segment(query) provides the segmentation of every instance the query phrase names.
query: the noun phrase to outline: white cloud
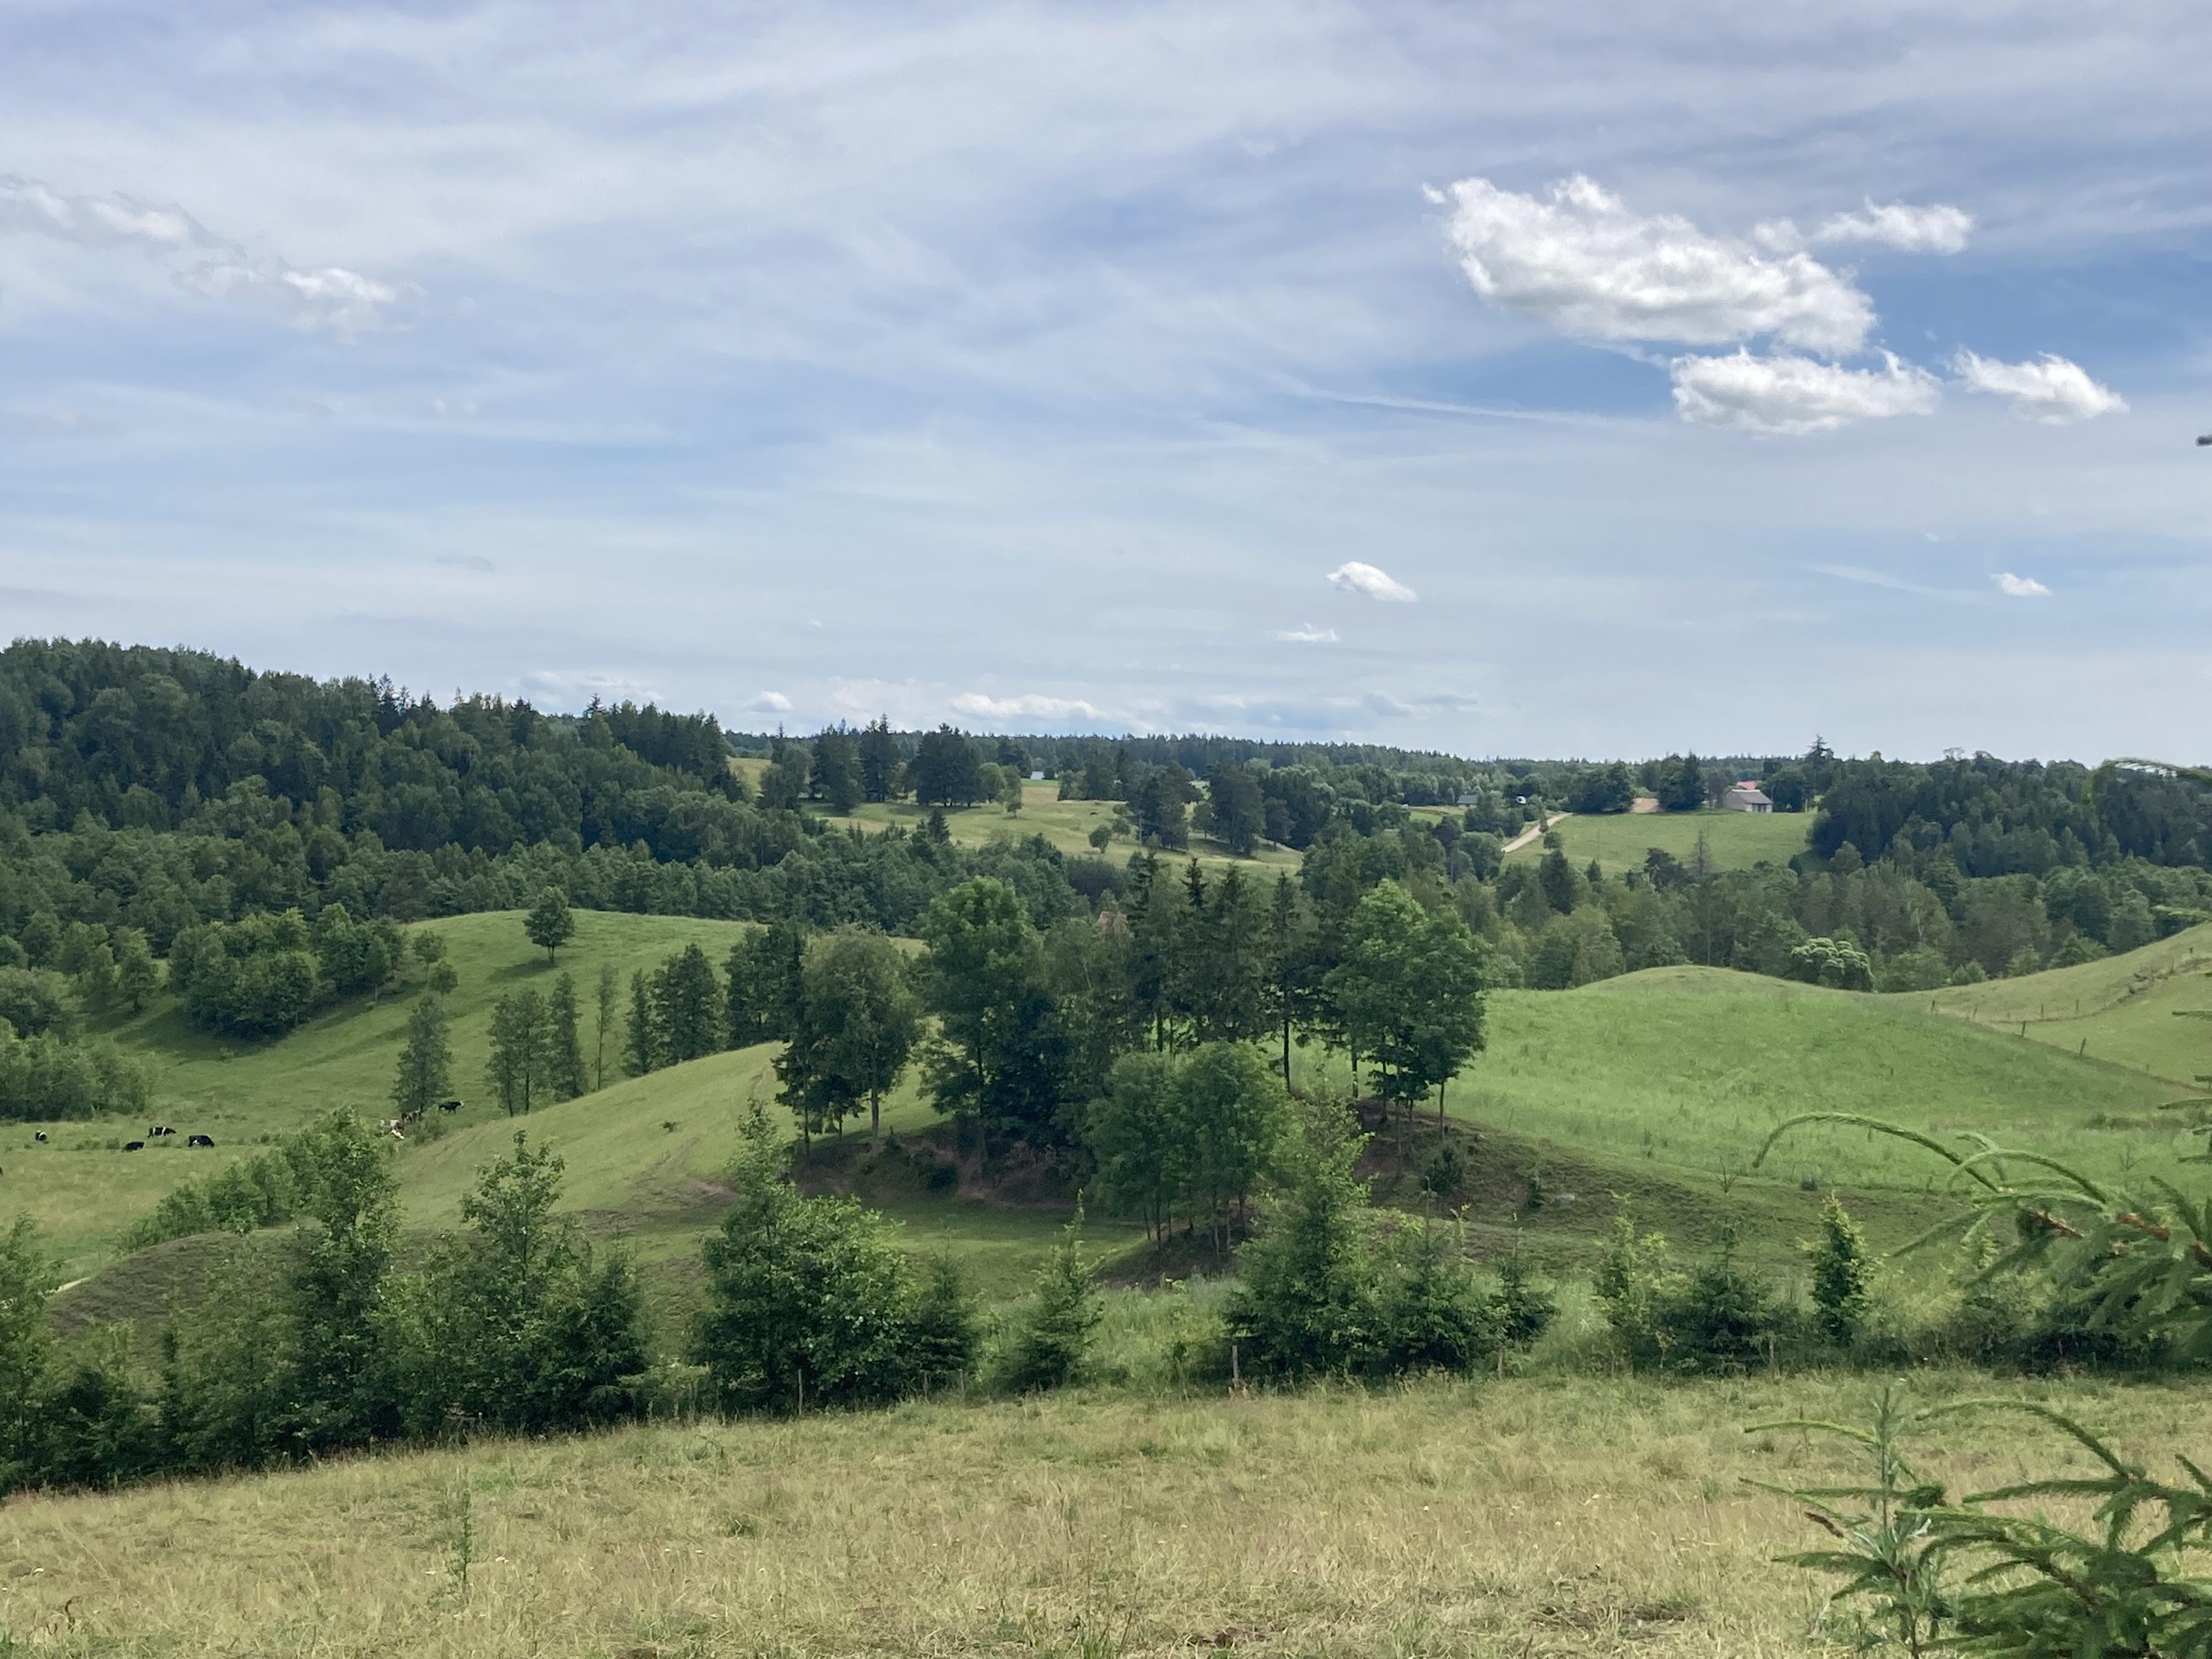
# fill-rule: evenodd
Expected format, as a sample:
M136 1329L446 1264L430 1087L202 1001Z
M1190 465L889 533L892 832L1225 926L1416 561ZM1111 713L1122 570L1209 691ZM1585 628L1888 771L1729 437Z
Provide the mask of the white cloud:
M1985 358L1963 349L1953 360L1952 368L1970 390L2009 397L2014 413L2046 425L2068 423L2128 409L2124 399L2090 377L2079 365L2057 355L2045 354L2039 361L2009 364Z
M329 329L346 337L387 325L386 311L402 297L395 287L344 268L301 269L273 258L251 255L242 246L216 235L179 207L145 204L118 192L102 197L66 194L18 174L0 174L0 231L36 234L86 247L138 247L155 256L197 251L213 254L175 271L176 281L189 289L210 296L254 298L287 312L294 326Z
M1276 631L1271 636L1278 641L1316 644L1337 642L1340 635L1335 629L1319 627L1308 623L1297 629ZM1333 574L1331 580L1335 581L1336 576Z
M1416 600L1416 592L1395 580L1377 567L1357 560L1345 562L1328 574L1327 580L1344 591L1362 592L1379 601L1406 603Z
M1787 219L1761 223L1753 233L1759 241L1771 249L1789 253L1807 246L1875 243L1905 252L1950 255L1963 251L1976 224L1972 215L1954 206L1942 204L1922 207L1901 204L1877 205L1869 201L1860 211L1832 215L1807 236Z
M1093 721L1105 720L1110 717L1088 702L1032 694L995 699L981 693L969 692L955 696L951 703L955 711L971 717L1000 720L1016 718L1036 718L1049 720L1079 719Z
M2052 591L2041 582L2032 578L2023 577L2007 572L1995 574L1992 579L2002 592L2013 598L2033 598L2049 597Z
M747 711L756 713L784 713L791 711L794 706L791 699L783 694L771 690L763 690L746 705Z
M1678 357L1672 365L1675 407L1684 421L1765 434L1799 435L1832 429L1859 420L1932 413L1941 402L1941 391L1933 376L1886 353L1881 370L1856 370L1790 355L1754 356L1741 349L1729 356Z
M1709 235L1679 215L1638 216L1594 181L1579 174L1552 186L1549 201L1502 190L1479 177L1451 185L1449 234L1468 280L1486 299L1577 337L1719 343L1767 334L1809 350L1848 351L1858 349L1875 319L1870 301L1847 280L1800 251L1769 258L1741 241Z

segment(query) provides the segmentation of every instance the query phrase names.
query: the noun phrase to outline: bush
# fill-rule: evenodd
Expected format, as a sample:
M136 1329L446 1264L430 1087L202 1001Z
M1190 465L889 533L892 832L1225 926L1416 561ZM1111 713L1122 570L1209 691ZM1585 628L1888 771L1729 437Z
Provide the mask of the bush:
M107 1113L143 1113L149 1097L144 1069L104 1042L79 1044L64 1041L52 1032L20 1039L4 1024L0 1024L0 1121L84 1119Z
M58 973L17 965L0 967L0 1023L12 1029L15 1034L24 1038L50 1033L65 1038L74 1034L75 1018L66 980Z
M1510 1347L1524 1349L1533 1346L1548 1330L1557 1317L1556 1301L1532 1282L1517 1254L1507 1257L1499 1268L1500 1286L1492 1301L1492 1312L1500 1340Z
M1465 1372L1498 1352L1504 1338L1494 1304L1481 1290L1456 1228L1428 1224L1402 1230L1392 1242L1378 1303L1379 1352L1372 1357L1377 1369L1390 1373L1437 1370Z
M1875 988L1871 966L1866 954L1851 943L1830 938L1813 938L1788 952L1785 976L1796 981L1847 990L1870 991Z
M963 1334L956 1285L940 1277L924 1290L887 1218L847 1198L800 1196L788 1182L763 1112L757 1103L745 1127L746 1147L734 1176L738 1196L720 1230L703 1247L710 1304L695 1323L690 1358L708 1368L716 1393L726 1407L779 1411L804 1406L884 1404L910 1391L951 1352L972 1352L973 1338Z
M180 932L172 945L170 977L189 1018L212 1030L256 1039L280 1036L306 1019L319 988L321 970L306 923L297 910L277 915L254 915L233 924L213 923Z
M1034 1297L1018 1325L1006 1361L1005 1385L1022 1392L1062 1387L1078 1378L1101 1316L1096 1290L1081 1255L1082 1211L1080 1203L1039 1277Z
M1239 1254L1240 1277L1224 1307L1224 1332L1240 1350L1240 1363L1258 1374L1292 1378L1365 1370L1380 1346L1371 1215L1365 1187L1352 1173L1364 1139L1340 1103L1322 1100L1308 1106L1284 1153L1285 1187L1265 1204L1259 1231Z
M1597 1279L1596 1290L1615 1335L1631 1364L1644 1368L1694 1372L1741 1371L1769 1358L1772 1343L1790 1329L1787 1312L1761 1281L1735 1264L1733 1231L1723 1231L1714 1256L1686 1276L1672 1267L1669 1247L1662 1234L1638 1232L1630 1214L1619 1213Z

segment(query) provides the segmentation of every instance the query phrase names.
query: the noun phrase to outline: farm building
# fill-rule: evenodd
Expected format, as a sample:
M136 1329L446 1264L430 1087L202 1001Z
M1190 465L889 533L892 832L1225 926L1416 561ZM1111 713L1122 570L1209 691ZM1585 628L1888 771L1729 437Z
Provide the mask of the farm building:
M1741 781L1723 793L1719 803L1722 810L1764 813L1772 811L1772 803L1770 798L1752 781Z

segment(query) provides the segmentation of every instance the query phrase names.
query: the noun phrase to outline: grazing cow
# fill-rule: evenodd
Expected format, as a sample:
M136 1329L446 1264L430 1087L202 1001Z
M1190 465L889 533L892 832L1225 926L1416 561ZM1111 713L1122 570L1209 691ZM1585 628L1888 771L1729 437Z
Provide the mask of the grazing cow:
M157 1138L172 1135L175 1133L173 1129L167 1126L157 1125L151 1127L149 1133L149 1139Z
M48 1143L48 1134L45 1132L34 1132L34 1143L42 1145Z
M404 1142L406 1138L401 1129L396 1127L388 1127L387 1133L396 1140Z
M400 1121L403 1127L410 1127L420 1122L423 1116L423 1109L415 1109L404 1113Z
M134 1152L143 1149L145 1143L142 1140L134 1139L125 1142L121 1150L126 1152Z
M439 1103L439 1109L450 1113L459 1110L462 1103L459 1099L448 1099Z
M187 1137L186 1143L188 1148L202 1147L212 1148L215 1144L210 1137L203 1133L195 1133Z

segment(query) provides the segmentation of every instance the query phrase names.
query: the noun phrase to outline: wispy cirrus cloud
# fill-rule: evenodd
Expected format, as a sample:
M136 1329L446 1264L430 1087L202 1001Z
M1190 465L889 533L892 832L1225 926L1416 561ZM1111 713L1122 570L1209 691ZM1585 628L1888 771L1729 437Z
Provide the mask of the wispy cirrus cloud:
M179 205L143 202L121 191L96 195L67 193L20 174L0 174L0 233L37 235L90 249L135 248L168 264L179 286L210 297L252 301L284 315L295 327L327 329L344 338L390 325L390 310L402 297L398 287L341 267L301 268L271 256L252 254L243 245L217 235Z
M1306 644L1336 643L1340 638L1337 629L1313 625L1309 623L1296 629L1274 631L1270 636L1278 641Z
M1030 694L995 698L981 693L969 692L953 696L951 706L956 712L974 718L1000 720L1019 718L1055 720L1079 720L1096 723L1113 717L1086 700Z
M2047 353L2036 361L2011 363L1984 358L1963 349L1953 359L1953 370L1969 390L2009 398L2014 415L2043 424L2069 424L2128 409L2124 400L2069 359Z
M1759 357L1741 349L1729 356L1680 357L1671 365L1675 404L1682 420L1756 434L1793 436L1826 431L1858 421L1931 413L1941 404L1941 391L1934 377L1885 353L1881 369L1855 369L1790 354Z
M1859 210L1833 215L1808 234L1801 233L1794 222L1785 219L1761 223L1753 234L1761 244L1779 252L1793 252L1808 246L1867 244L1883 246L1903 252L1950 255L1963 252L1976 225L1972 215L1948 204L1918 206L1899 203L1877 205L1869 201Z
M1417 599L1415 590L1395 580L1375 565L1359 561L1347 561L1328 574L1327 580L1341 590L1359 592L1381 602L1411 603Z

